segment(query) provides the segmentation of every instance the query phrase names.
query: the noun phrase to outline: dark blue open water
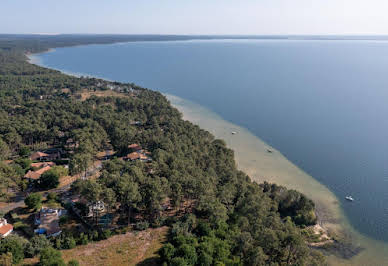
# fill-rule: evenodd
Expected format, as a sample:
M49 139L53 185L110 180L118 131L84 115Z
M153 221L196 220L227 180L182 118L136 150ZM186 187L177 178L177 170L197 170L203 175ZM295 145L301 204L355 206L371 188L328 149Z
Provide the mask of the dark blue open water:
M148 42L108 45L97 45L58 49L54 52L41 55L42 63L47 66L77 73L83 73L120 81L131 82L190 100L209 108L227 120L247 128L259 137L282 152L287 158L327 186L338 196L346 214L355 228L361 232L377 239L388 241L388 42L379 41L312 41L263 40L259 41L209 41L175 42ZM344 201L344 197L350 194L356 199L353 203Z

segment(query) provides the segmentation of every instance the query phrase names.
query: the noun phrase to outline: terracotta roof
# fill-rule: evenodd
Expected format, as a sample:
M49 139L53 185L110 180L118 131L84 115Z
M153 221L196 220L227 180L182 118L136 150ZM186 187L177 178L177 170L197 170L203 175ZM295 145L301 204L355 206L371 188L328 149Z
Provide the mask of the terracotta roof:
M31 160L35 160L42 157L48 157L49 155L45 153L41 152L37 152L33 153L30 157Z
M108 150L105 152L107 153L105 154L110 156L115 154L115 151L113 150Z
M39 179L40 175L35 172L30 170L31 171L28 171L24 177L24 178L33 179Z
M47 166L46 166L36 171L36 173L42 174L47 171L51 169L51 166L49 165Z
M140 154L140 158L141 160L145 160L149 159L148 156L144 155L145 154Z
M53 166L56 164L53 162L40 162L36 163L31 163L31 165L29 166L36 168L41 168L47 166Z
M37 152L32 155L34 155L35 154L40 156L38 157L43 157L48 156L48 154L41 152Z
M129 154L128 153L127 158L131 160L135 160L140 158L140 154L136 152L133 152Z
M107 151L102 151L97 153L96 156L97 157L98 157L101 158L99 157L111 156L116 153L112 150L105 150Z
M46 166L36 171L28 171L26 175L23 177L31 179L35 179L35 180L40 178L41 175L45 172L51 169L51 166L50 165Z
M11 224L7 224L0 227L0 235L4 235L13 230L13 226Z

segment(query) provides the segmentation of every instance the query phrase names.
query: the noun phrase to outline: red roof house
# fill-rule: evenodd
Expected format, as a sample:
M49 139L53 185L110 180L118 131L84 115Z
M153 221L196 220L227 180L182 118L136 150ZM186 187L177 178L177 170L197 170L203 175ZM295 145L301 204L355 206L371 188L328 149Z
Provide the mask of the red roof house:
M133 153L128 154L126 157L127 160L131 160L132 161L140 159L140 154L136 152L131 152Z
M2 218L0 218L0 237L2 237L3 238L8 236L13 230L13 226L10 224L8 224L6 219Z
M31 167L39 169L47 166L53 166L56 164L53 162L40 162L36 163L31 163L30 167L31 165Z
M51 166L49 165L46 166L36 171L31 171L31 170L27 172L27 173L24 177L31 180L31 179L36 180L38 180L42 174L51 169Z

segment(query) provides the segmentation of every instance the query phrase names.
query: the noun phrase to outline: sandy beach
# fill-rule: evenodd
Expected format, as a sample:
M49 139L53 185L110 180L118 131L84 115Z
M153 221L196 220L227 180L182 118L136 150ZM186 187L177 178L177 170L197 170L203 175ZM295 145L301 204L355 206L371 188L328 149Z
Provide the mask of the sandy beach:
M45 53L55 52L55 49L53 48L51 48L46 51L39 53L27 53L25 54L28 59L28 61L29 63L41 66L43 66L42 61L39 55Z

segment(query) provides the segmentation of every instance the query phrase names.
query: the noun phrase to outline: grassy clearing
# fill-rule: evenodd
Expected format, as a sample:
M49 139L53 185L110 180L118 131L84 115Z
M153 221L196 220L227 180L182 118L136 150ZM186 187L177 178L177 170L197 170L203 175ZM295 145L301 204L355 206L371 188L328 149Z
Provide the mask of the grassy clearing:
M110 96L121 97L128 97L128 95L111 90L102 90L104 91L99 90L95 91L88 90L84 90L78 95L80 95L81 101L83 101L87 99L93 95L99 97L106 97Z
M168 230L167 226L162 228L150 229L139 232L131 232L121 235L117 235L105 240L93 243L83 246L79 246L71 250L66 250L62 251L63 257L66 262L74 258L78 260L81 265L106 266L133 265L157 265L156 259L158 258L157 251L162 245L163 241L165 241Z

